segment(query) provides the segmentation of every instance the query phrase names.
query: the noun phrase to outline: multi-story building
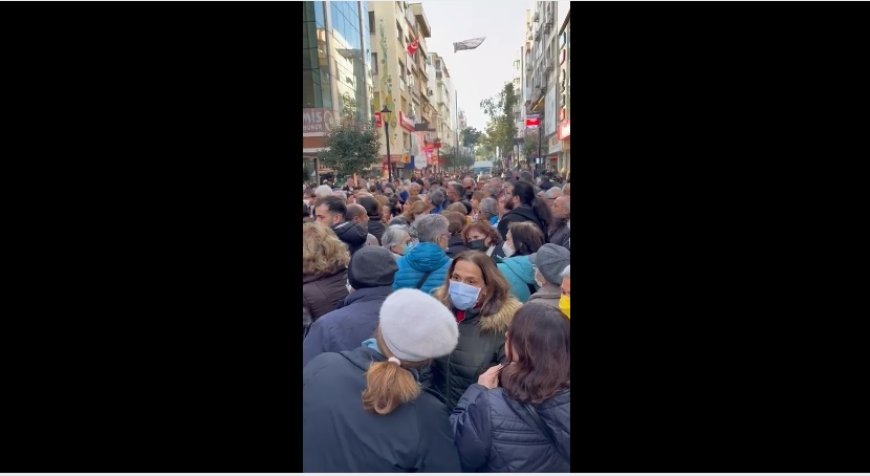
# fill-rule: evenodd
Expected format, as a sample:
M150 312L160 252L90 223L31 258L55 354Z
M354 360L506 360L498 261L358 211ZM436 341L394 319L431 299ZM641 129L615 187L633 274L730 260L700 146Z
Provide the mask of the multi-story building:
M406 2L373 2L368 5L369 25L374 47L371 55L372 63L378 65L372 68L374 87L372 102L374 111L381 111L385 104L392 112L389 118L390 162L398 169L414 167L412 158L425 153L427 132L435 110L428 96L428 74L426 70L426 60L429 54L425 40L431 36L430 27L420 4L410 5ZM387 161L385 142L381 148L382 166L385 173ZM412 55L407 47L417 40L417 49Z
M371 52L367 2L319 1L302 2L303 17L303 160L316 159L325 148L325 138L332 126L346 116L363 123L371 122L372 117L372 80L369 60Z
M557 135L561 143L561 156L558 162L558 171L564 175L570 174L570 90L570 15L566 15L561 24L559 35L559 53L558 66L559 70L558 93Z
M457 145L455 109L454 105L455 97L455 91L453 87L449 72L443 57L434 52L429 55L429 95L436 108L435 127L436 134L434 139L439 141L442 146L447 146L453 149Z
M526 40L523 46L524 87L523 92L526 115L538 115L541 119L541 148L542 156L533 161L539 169L559 170L568 167L563 151L563 142L557 132L557 124L560 124L561 106L568 103L567 92L562 99L560 79L562 46L560 42L561 27L567 21L570 10L570 2L560 1L534 1L527 16L526 29ZM569 56L565 47L565 68L568 68Z

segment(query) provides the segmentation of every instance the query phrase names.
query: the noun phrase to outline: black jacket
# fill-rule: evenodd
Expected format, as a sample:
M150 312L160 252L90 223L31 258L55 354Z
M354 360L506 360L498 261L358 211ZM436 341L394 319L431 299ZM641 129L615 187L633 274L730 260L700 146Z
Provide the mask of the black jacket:
M303 308L307 308L312 322L317 320L321 316L339 307L348 294L347 283L347 268L342 268L333 274L327 275L323 275L303 274Z
M524 204L506 213L501 219L498 224L498 230L503 240L506 240L506 236L509 229L510 223L517 222L530 221L536 224L541 229L546 241L547 235L547 229L540 218L531 206Z
M546 401L534 407L543 423L551 429L555 442L551 441L530 418L522 418L516 411L527 413L521 404L515 402L515 407L508 406L507 396L502 388L490 390L475 383L465 393L451 415L451 422L464 473L482 471L503 473L570 472L570 463L559 452L570 456L570 390L565 390Z
M456 235L451 235L448 242L448 248L446 253L451 259L456 257L460 253L469 249L466 244L461 234Z
M570 232L566 224L562 223L557 229L553 231L551 235L548 242L554 244L564 247L570 250Z
M478 376L489 368L500 363L504 358L504 335L521 303L512 297L494 315L482 316L475 312L469 312L463 321L459 323L459 336L458 345L451 354L434 360L431 375L431 386L447 399L448 408L452 409L469 386L477 382ZM442 301L456 314L456 310L450 307L445 301L445 287L441 286L433 292L433 296Z
M367 229L360 225L354 222L344 222L337 225L332 228L340 240L346 244L351 255L364 246L367 239L368 233Z
M303 371L303 472L370 472L374 473L397 472L460 472L458 453L453 443L448 411L443 401L429 389L424 389L416 400L403 405L388 415L379 415L363 410L361 395L366 386L365 373L372 362L385 360L381 354L367 347L360 347L354 350L338 353L323 353L312 359Z
M382 217L378 216L376 217L369 217L368 226L368 233L371 234L377 238L380 245L382 236L385 231L385 225L380 221Z

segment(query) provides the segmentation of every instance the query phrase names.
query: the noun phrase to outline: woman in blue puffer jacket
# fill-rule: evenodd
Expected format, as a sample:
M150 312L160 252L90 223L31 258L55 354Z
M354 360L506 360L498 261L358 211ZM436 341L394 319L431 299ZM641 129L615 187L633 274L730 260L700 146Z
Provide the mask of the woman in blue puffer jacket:
M507 363L492 367L480 376L477 383L468 388L450 416L454 439L464 472L496 472L500 473L570 472L570 324L558 309L541 304L531 303L523 306L515 315L506 335L505 350Z
M502 247L506 258L495 258L499 270L509 282L513 295L522 303L527 302L531 294L537 291L537 286L534 276L534 266L528 256L537 251L544 243L544 236L541 230L531 222L515 222L510 225L506 240Z

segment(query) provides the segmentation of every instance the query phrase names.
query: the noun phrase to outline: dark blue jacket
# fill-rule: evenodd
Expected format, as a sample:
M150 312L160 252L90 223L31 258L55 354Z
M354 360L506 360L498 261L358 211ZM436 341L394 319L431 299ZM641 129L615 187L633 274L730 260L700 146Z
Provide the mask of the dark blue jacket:
M357 348L365 340L372 337L379 321L379 311L382 304L391 291L391 285L356 290L346 297L342 306L324 315L312 324L303 343L303 367L313 358L323 352L338 352Z
M391 472L460 472L459 458L452 440L448 410L443 401L436 393L424 388L416 399L404 404L388 415L378 415L363 409L361 394L366 387L366 373L372 362L385 360L380 353L365 347L359 347L352 351L319 354L303 368L302 409L303 430L302 459L303 472L339 472L343 473L358 472L384 473Z
M395 275L393 286L393 290L404 288L415 288L426 272L431 272L423 284L418 289L426 293L430 293L434 289L444 284L447 271L452 261L441 247L433 243L423 242L408 250L404 256L397 261L398 269Z
M467 390L453 411L451 418L455 444L460 454L460 458L464 472L482 471L503 473L570 472L570 462L565 460L555 446L537 427L525 422L506 402L507 397L501 387L489 390L478 384L473 384ZM566 455L570 455L570 390L565 390L535 407L542 421L552 430L557 444Z

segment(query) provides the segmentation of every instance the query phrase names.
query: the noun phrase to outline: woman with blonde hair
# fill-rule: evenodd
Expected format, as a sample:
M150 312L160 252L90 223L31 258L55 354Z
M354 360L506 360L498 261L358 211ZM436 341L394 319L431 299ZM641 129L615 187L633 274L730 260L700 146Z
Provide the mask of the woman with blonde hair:
M491 366L498 364L504 359L503 345L506 332L516 311L520 308L521 303L511 295L510 286L498 270L493 260L480 251L467 251L458 255L449 266L445 283L432 294L454 314L459 327L459 341L455 350L449 355L435 360L432 370L432 386L446 398L448 406L451 410L468 387L477 381L479 376Z
M448 410L442 399L420 383L420 372L428 368L432 359L448 354L456 347L459 331L453 316L439 301L417 289L401 289L389 295L380 308L375 336L351 351L321 353L313 358L303 369L303 472L376 473L399 472L460 472L460 466L450 427Z
M350 256L347 248L331 229L319 223L303 223L303 270L303 335L307 332L308 326L321 316L337 308L348 295L347 282L347 268L350 260Z

